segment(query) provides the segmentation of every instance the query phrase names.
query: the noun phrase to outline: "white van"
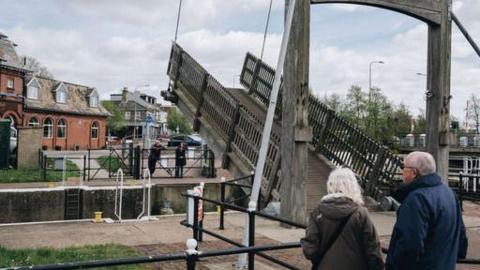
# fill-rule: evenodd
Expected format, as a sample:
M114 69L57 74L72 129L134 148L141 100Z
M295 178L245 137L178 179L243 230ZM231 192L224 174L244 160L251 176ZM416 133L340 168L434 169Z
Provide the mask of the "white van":
M10 127L10 152L13 153L17 147L17 135L18 135L17 131L14 127Z

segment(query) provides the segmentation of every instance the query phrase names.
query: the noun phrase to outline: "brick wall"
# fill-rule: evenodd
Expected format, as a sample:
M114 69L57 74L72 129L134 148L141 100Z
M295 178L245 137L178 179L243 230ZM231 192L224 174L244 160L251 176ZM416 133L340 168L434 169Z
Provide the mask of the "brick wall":
M28 124L34 116L42 127L45 119L49 118L53 121L52 138L47 138L43 137L43 127L42 130L42 147L49 149L74 150L77 149L99 149L105 146L106 128L106 117L73 115L57 114L48 114L37 112L26 112L24 116L24 126L28 126ZM65 120L67 125L66 138L58 138L58 124L61 119ZM97 138L92 138L92 127L93 123L96 123L98 127L98 134Z
M39 169L38 151L42 145L42 139L43 131L41 127L22 127L18 129L18 139L17 143L18 149L18 168L25 169Z

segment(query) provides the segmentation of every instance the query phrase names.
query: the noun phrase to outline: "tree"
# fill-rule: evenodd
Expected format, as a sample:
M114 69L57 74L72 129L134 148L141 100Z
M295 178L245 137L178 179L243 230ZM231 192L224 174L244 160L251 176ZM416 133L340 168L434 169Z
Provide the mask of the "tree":
M32 57L28 56L25 56L25 68L33 71L35 76L36 75L50 79L54 79L54 76L50 73L48 69L36 59Z
M189 124L185 119L181 113L175 108L169 111L167 118L167 124L169 129L173 131L176 131L178 126L178 128L180 133L186 134L190 134L191 132L191 128Z
M480 99L474 94L472 94L468 101L468 117L467 121L470 120L474 122L476 134L479 134L480 128Z
M392 126L393 131L394 129L394 134L398 136L402 136L407 134L411 132L411 125L412 117L413 117L405 104L401 103L394 111L393 113Z
M109 131L113 134L118 136L122 136L125 135L126 130L124 117L124 113L120 110L116 104L111 101L103 100L105 101L101 101L102 106L111 114L107 119L107 127Z
M364 120L366 113L367 102L366 98L366 94L362 91L360 86L352 85L348 91L346 109L347 113L345 116L349 119L357 123L361 128L365 128L363 119Z
M342 101L340 96L337 94L333 94L328 97L326 94L322 100L322 102L326 105L331 109L338 113L341 113L343 110L344 105Z

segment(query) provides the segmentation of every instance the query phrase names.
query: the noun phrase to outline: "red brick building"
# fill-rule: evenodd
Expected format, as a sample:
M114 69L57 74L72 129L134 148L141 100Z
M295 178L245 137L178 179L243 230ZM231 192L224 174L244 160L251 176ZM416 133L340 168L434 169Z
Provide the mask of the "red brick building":
M23 59L18 56L15 49L16 45L0 32L0 119L10 119L14 127L25 126L38 126L43 127L43 133L42 148L47 149L69 150L80 149L98 149L105 146L106 120L109 114L100 104L98 92L93 88L36 76L30 71L25 69Z
M6 36L0 33L0 119L9 119L12 121L12 125L16 126L22 122L23 102L24 76L28 71L23 68L23 64L21 60L17 55L15 51L15 44L9 40Z
M106 143L106 121L109 114L107 110L100 105L98 92L93 88L36 76L27 76L26 82L25 103L23 118L23 126L43 126L43 136L42 147L48 149L66 150L87 149L98 149L104 147Z

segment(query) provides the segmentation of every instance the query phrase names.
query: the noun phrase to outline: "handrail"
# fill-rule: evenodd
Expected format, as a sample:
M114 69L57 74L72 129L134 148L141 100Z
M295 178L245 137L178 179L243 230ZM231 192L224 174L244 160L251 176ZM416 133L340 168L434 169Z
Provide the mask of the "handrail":
M122 213L122 209L123 183L124 177L123 170L120 168L117 170L115 184L116 182L115 195L115 202L114 211L115 217L116 215L119 220L120 223L122 219L122 217L121 219ZM118 187L119 177L120 179L120 188L119 203L118 200L118 195L119 185Z

